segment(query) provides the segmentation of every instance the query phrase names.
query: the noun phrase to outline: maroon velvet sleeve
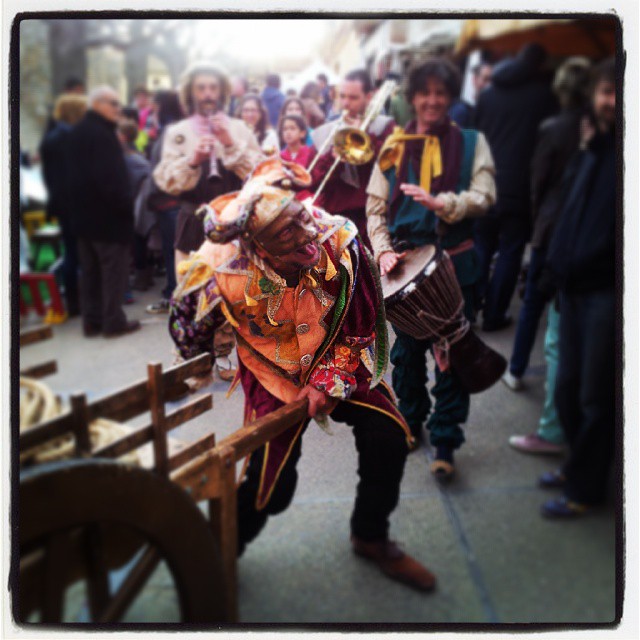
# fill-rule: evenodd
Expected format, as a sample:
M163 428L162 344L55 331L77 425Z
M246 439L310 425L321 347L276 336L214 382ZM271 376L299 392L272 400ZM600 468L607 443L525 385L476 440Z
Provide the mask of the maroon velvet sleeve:
M364 245L358 240L352 242L353 254L357 255L357 268L353 293L349 309L343 325L343 333L352 336L362 336L369 335L375 332L376 320L378 307L383 301L379 299L377 281L379 277L376 267L371 264ZM375 273L372 269L376 269Z

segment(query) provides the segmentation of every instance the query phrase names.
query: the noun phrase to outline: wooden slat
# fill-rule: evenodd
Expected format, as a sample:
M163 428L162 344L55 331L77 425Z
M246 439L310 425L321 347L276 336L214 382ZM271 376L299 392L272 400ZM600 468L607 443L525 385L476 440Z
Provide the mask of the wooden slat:
M75 437L75 453L78 457L91 454L91 445L89 435L89 426L90 420L88 416L88 408L85 394L72 394L70 398L71 412L73 419L73 429Z
M117 458L151 441L154 433L153 425L149 424L111 443L93 451L92 456L97 457ZM188 420L200 415L212 407L212 395L202 396L191 401L165 417L166 423L165 427L168 432Z
M196 502L207 500L219 496L220 490L220 484L217 475L212 472L214 461L218 455L217 448L212 450L206 451L200 456L186 464L172 473L170 479L181 486L191 497Z
M149 546L145 551L142 557L138 560L125 579L107 606L95 620L95 622L102 623L110 623L119 621L127 610L156 567L160 559L160 554L156 547Z
M74 418L72 414L68 412L27 430L23 431L20 435L19 444L21 451L25 451L33 447L52 439L73 431L74 427Z
M300 422L306 418L308 401L304 399L287 405L255 421L236 431L219 443L219 447L225 447L229 446L234 448L238 459L245 457L276 436Z
M184 465L197 456L215 447L215 434L211 433L201 438L170 458L169 461L169 470L173 471Z
M168 462L167 437L164 397L164 386L162 374L162 365L159 363L149 363L147 368L148 370L148 382L150 398L149 402L152 420L153 430L153 443L155 462L154 468L161 476L167 476L169 472Z
M123 422L150 410L148 380L141 380L109 394L88 404L89 420L91 421L100 417ZM205 372L211 368L211 358L209 354L203 354L197 358L172 368L162 374L164 388L166 392L166 399L171 400L177 391L182 395L184 386L180 384L184 379Z
M223 594L225 613L225 621L233 623L238 620L237 587L237 507L235 469L236 453L232 447L217 448L218 457L214 460L215 472L220 482L220 498L209 502L210 521L214 535L219 542L222 556L225 589Z
M92 452L93 457L117 458L149 442L153 437L153 426L149 424L109 444L97 449Z
M51 326L42 325L32 329L26 330L20 333L20 347L32 344L43 340L52 338L53 335Z
M117 458L151 441L154 436L154 428L151 423L111 443L93 451L92 456L97 457ZM212 395L196 398L187 405L178 409L165 417L166 422L165 427L166 431L170 431L184 422L204 413L212 407Z
M166 430L169 431L183 423L196 417L213 408L213 398L211 394L207 394L190 401L183 406L169 414L165 416L165 421Z
M149 393L146 379L135 383L101 398L90 403L88 408L90 421L100 417L122 422L126 421L149 410Z
M209 372L212 366L211 355L205 353L190 360L175 366L163 372L163 381L166 390L190 377L197 375L201 375Z
M92 620L96 620L101 612L105 609L110 600L109 574L105 558L103 533L98 523L93 523L88 525L84 533L84 555L86 560L87 574L87 586L89 605Z
M42 585L41 623L50 623L61 622L63 613L65 584L66 586L65 573L69 558L69 536L64 532L52 536L47 542L45 555Z
M52 360L45 362L22 369L19 376L38 379L57 372L57 360Z

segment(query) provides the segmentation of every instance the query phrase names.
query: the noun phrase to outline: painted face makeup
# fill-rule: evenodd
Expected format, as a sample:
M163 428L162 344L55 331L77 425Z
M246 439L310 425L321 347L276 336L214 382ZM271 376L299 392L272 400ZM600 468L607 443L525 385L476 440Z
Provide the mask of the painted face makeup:
M318 233L318 227L310 214L299 202L294 200L285 209L277 219L256 236L255 240L271 260L276 270L284 268L288 271L298 270L315 266L320 260L320 248L317 241Z

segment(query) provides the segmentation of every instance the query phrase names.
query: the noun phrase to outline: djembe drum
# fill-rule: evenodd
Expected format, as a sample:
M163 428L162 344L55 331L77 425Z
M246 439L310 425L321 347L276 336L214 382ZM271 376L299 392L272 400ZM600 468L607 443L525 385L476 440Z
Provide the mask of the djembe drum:
M447 253L434 245L425 245L416 249L407 251L406 257L389 273L381 277L382 286L387 318L402 331L417 339L427 339L433 342L434 355L441 371L446 371L451 367L457 374L464 388L470 393L478 393L487 389L500 379L506 368L507 363L504 357L489 347L471 330L470 325L463 312L464 302L451 260Z

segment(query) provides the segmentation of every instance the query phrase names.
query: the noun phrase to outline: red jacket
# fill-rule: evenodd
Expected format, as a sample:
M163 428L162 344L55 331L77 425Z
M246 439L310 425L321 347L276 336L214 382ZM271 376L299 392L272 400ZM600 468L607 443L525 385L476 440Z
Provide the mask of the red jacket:
M300 147L300 148L294 160L289 150L285 148L280 154L283 160L290 162L294 162L306 169L310 165L316 154L316 149L312 146L308 146L304 145ZM308 190L297 192L296 197L297 200L302 201L313 195L313 191Z
M340 163L336 168L315 204L333 214L339 214L346 211L357 209L365 209L367 197L366 191L374 164L381 149L387 137L393 132L394 122L390 121L380 136L370 135L374 149L374 157L368 164L356 166L359 183L357 188L344 182L341 175L345 163ZM334 162L331 147L320 157L312 172L313 185L314 192L318 188Z
M316 154L316 149L312 146L308 146L304 145L300 147L295 159L293 158L290 151L286 147L280 154L283 160L290 162L295 162L304 168L308 168Z

